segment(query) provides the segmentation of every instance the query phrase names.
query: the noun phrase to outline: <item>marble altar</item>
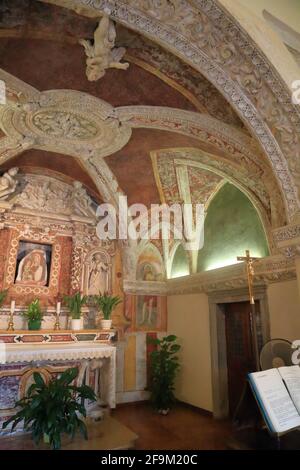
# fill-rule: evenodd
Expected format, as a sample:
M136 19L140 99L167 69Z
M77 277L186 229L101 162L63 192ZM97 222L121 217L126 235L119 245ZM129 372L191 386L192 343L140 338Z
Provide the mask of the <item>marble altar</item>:
M86 403L87 413L95 412L95 406L104 406L110 409L116 407L116 348L108 342L112 333L94 332L85 329L81 334L93 336L93 340L87 340L80 338L80 332L73 333L69 331L53 332L41 330L37 332L10 332L0 331L0 380L0 426L10 416L15 413L14 406L15 402L24 396L33 379L33 372L39 372L46 381L70 367L78 367L79 373L76 381L77 385L86 384L93 388L98 398L97 404ZM102 339L105 333L108 339ZM69 333L70 338L66 339ZM55 340L50 342L51 338Z

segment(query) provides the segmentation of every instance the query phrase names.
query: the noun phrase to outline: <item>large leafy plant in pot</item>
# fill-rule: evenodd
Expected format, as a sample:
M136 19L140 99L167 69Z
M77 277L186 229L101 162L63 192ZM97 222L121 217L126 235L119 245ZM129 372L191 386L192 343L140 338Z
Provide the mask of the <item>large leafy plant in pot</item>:
M94 300L99 310L101 310L103 314L103 318L101 321L101 327L104 329L110 329L111 327L112 322L111 317L113 311L122 301L120 297L118 296L113 296L106 292L107 293L101 294L101 292L98 296L94 296Z
M23 421L24 430L31 431L34 442L38 445L42 439L50 444L53 449L59 449L61 446L61 438L64 433L74 438L77 431L80 431L84 438L88 438L86 425L79 415L86 416L86 411L82 401L86 399L91 401L95 401L96 397L93 390L89 386L83 385L79 387L72 384L78 374L78 368L70 368L63 372L60 376L53 379L48 383L45 382L41 374L37 372L33 373L34 382L29 388L25 397L15 403L15 407L21 408L18 412L3 424L3 429L7 428L12 422L11 432L15 429L17 425Z
M162 414L167 414L176 401L174 393L174 385L175 379L180 367L179 360L177 354L181 347L177 342L177 337L174 335L169 335L161 339L157 339L149 338L149 343L155 345L156 349L150 353L150 369L151 373L150 378L150 384L149 388L151 393L151 401L155 409Z
M87 304L88 298L87 296L83 296L80 292L76 292L76 293L70 296L64 296L64 301L65 303L68 307L69 308L72 319L72 329L74 330L78 330L82 329L82 307Z
M23 315L27 318L28 324L28 329L31 330L40 330L42 321L43 313L38 299L36 299L30 303L27 308Z

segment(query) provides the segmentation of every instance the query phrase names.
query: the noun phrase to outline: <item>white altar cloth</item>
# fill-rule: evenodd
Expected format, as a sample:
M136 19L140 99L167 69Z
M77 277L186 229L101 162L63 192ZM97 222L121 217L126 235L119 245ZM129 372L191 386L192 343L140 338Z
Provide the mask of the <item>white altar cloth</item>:
M103 367L99 364L99 360L106 358L104 370L102 369L105 375L105 386L108 405L113 409L116 405L116 350L115 346L104 344L98 344L94 342L84 342L80 343L54 344L45 343L37 344L1 344L1 348L5 347L1 355L2 356L1 365L21 363L37 363L45 361L73 361L80 360L83 366L88 367L94 360L94 366L96 360L96 367Z

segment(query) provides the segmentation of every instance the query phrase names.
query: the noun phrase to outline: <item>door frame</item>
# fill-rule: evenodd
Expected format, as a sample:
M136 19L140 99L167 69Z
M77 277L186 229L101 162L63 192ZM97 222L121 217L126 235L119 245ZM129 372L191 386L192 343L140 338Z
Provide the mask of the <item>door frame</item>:
M210 336L211 354L212 376L213 414L214 417L220 419L227 418L229 414L228 379L225 321L225 304L249 301L249 293L247 288L243 288L224 291L213 292L208 295L210 317ZM270 339L270 330L269 311L267 293L267 286L263 285L254 287L254 298L259 304L260 318L263 340L264 343Z

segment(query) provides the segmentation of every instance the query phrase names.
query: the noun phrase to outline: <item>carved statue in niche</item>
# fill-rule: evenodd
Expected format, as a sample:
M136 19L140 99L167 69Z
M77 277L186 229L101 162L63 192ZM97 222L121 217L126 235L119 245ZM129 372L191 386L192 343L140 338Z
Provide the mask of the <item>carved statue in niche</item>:
M48 272L46 257L46 253L42 250L36 249L24 257L20 263L18 269L17 277L15 282L24 284L44 286L47 284Z
M79 42L84 47L87 58L86 62L87 66L86 70L86 74L89 81L96 81L103 77L107 68L114 68L126 70L129 66L129 64L120 62L126 51L124 47L115 48L116 30L113 22L109 19L108 15L104 15L94 33L94 43L88 40L81 39Z
M98 295L99 293L103 294L104 292L108 291L108 264L103 261L103 257L101 253L95 253L92 258L91 265L88 282L88 295Z
M0 200L4 200L7 199L10 194L14 193L15 190L17 186L18 182L15 178L18 172L18 168L11 168L5 173L0 177Z

